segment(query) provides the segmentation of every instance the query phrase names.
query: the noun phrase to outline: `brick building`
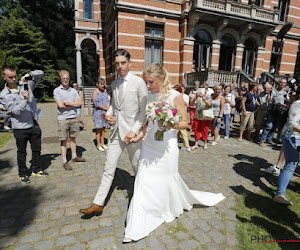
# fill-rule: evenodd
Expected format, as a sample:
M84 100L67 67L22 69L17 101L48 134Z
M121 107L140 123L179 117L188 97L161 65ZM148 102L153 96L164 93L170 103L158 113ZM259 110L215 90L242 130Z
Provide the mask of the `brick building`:
M116 77L112 62L112 52L117 48L125 48L132 54L132 72L140 76L144 69L152 62L161 62L170 73L172 83L192 82L196 78L202 80L208 79L211 85L221 81L228 82L235 80L263 80L265 76L273 78L294 74L300 38L300 17L296 14L300 12L300 0L117 0L113 1L105 0L75 0L75 20L77 72L77 80L80 85L84 80L83 73L87 64L82 62L82 49L87 48L96 56L99 70L97 74L107 79L108 84ZM274 68L274 73L269 75L270 67Z

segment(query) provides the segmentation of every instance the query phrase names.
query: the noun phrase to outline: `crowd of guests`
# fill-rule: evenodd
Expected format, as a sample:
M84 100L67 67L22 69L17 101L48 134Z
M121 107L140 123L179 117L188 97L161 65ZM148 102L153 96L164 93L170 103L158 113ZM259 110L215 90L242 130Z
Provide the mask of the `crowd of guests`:
M283 127L286 122L289 103L289 90L285 79L281 79L277 87L273 87L268 81L259 86L256 82L248 83L242 83L238 89L236 82L226 85L225 84L215 85L212 90L205 81L202 85L199 81L194 81L194 87L189 93L190 133L195 132L195 145L191 148L196 150L199 146L199 141L202 135L202 141L204 142L203 149L207 149L207 137L210 131L213 137L212 146L217 145L221 137L220 130L222 123L224 123L224 131L223 138L228 139L231 135L232 122L240 122L239 131L237 139L240 143L244 137L244 131L246 130L245 138L250 141L256 140L262 147L268 144L274 144L280 141L280 134ZM211 109L212 113L211 117L202 114ZM277 139L276 142L273 138L275 132L277 132ZM184 146L185 151L187 146Z
M238 132L236 136L239 143L245 138L250 141L255 141L262 147L275 144L283 144L283 148L280 153L277 164L265 170L265 171L279 176L281 164L286 160L286 169L295 169L294 159L298 148L298 139L292 140L287 137L298 135L298 106L294 105L293 116L288 118L289 107L296 98L296 88L289 89L286 79L281 79L276 87L267 82L260 85L254 82L241 84L238 89L235 81L227 85L223 83L210 88L207 81L201 83L195 80L193 89L186 93L186 87L183 83L177 89L182 95L185 105L190 117L190 129L177 130L178 137L182 139L183 145L181 149L188 152L198 149L202 139L204 151L208 149L209 132L212 138L210 145L215 147L220 141L221 135L225 140L232 136L232 123L240 123ZM32 92L38 82L43 76L43 71L33 71L27 74L18 82L15 68L7 67L1 71L7 84L1 94L1 109L7 109L10 116L0 113L6 119L10 119L17 145L20 181L28 184L31 173L36 176L48 176L46 172L38 166L38 160L41 148L41 131L37 122L41 112L35 100ZM81 107L83 103L83 94L76 83L70 86L70 76L68 71L63 70L59 73L61 85L54 90L54 97L57 103L58 121L58 135L61 142L61 154L64 169L70 171L72 167L67 160L67 142L69 137L73 162L85 162L84 158L77 156L76 151L76 139L80 123L85 130L86 126L81 117ZM96 146L99 151L105 151L107 147L104 142L105 131L109 126L105 117L110 107L110 97L106 89L106 84L104 78L99 78L92 96L93 118L96 135ZM279 179L285 184L280 185L275 201L287 204L291 204L284 196L284 192L291 175L283 170L284 176ZM26 166L26 147L28 140L32 146L32 164L29 170ZM189 137L194 132L195 144L191 147ZM220 133L221 124L224 123L224 132ZM277 139L273 138L277 132ZM283 129L286 123L288 128ZM284 149L289 147L289 152ZM291 150L293 146L296 151Z

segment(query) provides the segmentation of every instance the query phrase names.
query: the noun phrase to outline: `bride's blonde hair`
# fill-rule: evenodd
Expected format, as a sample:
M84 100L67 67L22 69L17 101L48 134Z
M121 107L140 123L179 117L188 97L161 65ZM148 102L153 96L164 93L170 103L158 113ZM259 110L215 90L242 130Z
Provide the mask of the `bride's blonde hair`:
M150 75L154 78L157 79L159 84L161 96L163 101L166 99L169 94L171 89L172 89L172 85L170 81L169 80L169 74L165 67L158 63L152 63L145 71L144 69L143 76L144 80L146 76L146 75Z

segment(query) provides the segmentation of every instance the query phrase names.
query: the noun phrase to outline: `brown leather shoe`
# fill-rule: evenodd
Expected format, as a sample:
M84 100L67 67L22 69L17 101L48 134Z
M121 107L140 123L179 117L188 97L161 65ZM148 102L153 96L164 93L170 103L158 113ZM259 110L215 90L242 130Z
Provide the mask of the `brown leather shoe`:
M86 159L81 157L75 156L77 157L71 160L74 162L86 162Z
M63 164L63 168L68 171L72 170L72 166L69 165L68 162L67 162Z
M100 206L96 204L94 204L88 208L84 209L80 209L80 212L84 214L88 215L95 214L93 215L98 216L102 213L103 209L103 206Z

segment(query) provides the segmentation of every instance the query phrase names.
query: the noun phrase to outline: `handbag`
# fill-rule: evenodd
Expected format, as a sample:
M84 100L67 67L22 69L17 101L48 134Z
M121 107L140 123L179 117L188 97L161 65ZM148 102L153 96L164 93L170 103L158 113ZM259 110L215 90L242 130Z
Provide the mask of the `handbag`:
M201 120L213 120L214 118L213 109L211 108L206 108L205 110L205 107L202 111L202 115Z

